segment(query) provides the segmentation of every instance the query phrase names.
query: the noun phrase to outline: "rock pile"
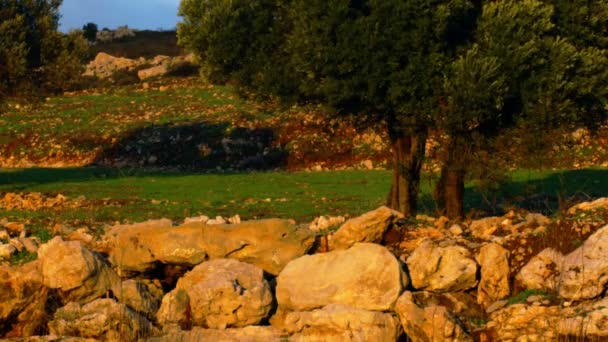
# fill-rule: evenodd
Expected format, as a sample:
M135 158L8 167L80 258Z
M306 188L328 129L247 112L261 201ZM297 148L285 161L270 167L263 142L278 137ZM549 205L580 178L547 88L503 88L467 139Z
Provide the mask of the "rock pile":
M176 227L169 219L113 227L90 249L77 240L69 241L56 237L39 247L37 260L21 266L0 265L0 337L29 337L43 330L53 334L40 340L53 340L61 336L109 341L165 341L188 340L257 341L395 341L406 336L413 341L495 341L521 340L554 341L570 338L602 339L608 337L608 299L603 298L608 280L608 225L595 229L579 247L566 254L554 249L545 249L515 269L511 261L518 252L511 250L513 239L526 239L552 227L553 221L541 215L511 213L505 216L459 223L419 216L414 224L398 213L384 207L345 222L335 231L321 230L326 236L286 220L214 222L205 217L193 218ZM325 253L318 253L320 239L326 242ZM604 210L593 204L591 210Z
M194 65L194 57L192 54L174 57L160 55L148 60L144 58L136 59L132 59L121 57L116 57L103 52L97 54L94 60L87 65L83 76L93 76L102 79L110 78L118 71L134 72L140 80L147 80L156 77L160 77L178 69Z

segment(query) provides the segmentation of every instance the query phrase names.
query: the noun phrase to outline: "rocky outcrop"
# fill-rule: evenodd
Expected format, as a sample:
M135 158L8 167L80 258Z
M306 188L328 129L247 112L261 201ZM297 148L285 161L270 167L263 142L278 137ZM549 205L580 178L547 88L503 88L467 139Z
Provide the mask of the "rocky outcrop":
M340 304L367 310L389 310L397 299L403 287L407 285L407 277L401 269L399 262L385 247L379 245L366 243L360 243L347 250L304 256L289 263L277 278L276 294L279 307L286 310L301 311L314 309L333 304Z
M411 292L405 292L398 300L396 304L395 310L399 316L403 327L407 336L414 341L473 341L471 337L466 333L458 322L444 306L431 304L426 306L425 303L416 303L414 296Z
M120 283L120 290L119 290L113 294L121 303L125 304L130 308L150 318L154 316L160 307L161 302L164 295L161 285L158 280L154 281L145 279L141 280L129 279Z
M477 283L476 275L477 269L477 265L475 261L471 259L471 254L466 248L459 246L452 246L440 247L429 241L425 241L410 255L406 262L407 264L413 287L419 290L438 292L447 292L467 290L474 287Z
M329 241L329 246L331 250L346 249L352 246L356 243L361 242L380 243L384 235L391 225L401 218L403 218L402 214L387 207L380 207L380 208L349 220L345 223L334 233Z
M167 220L134 225L116 226L107 233L106 240L113 241L110 253L110 260L122 272L144 272L154 269L158 263L188 266L195 266L206 260L221 258L232 258L258 266L270 274L278 274L288 262L306 253L312 246L315 238L307 231L299 229L287 220L271 219L245 222L239 224L209 225L198 222L193 222L173 228Z
M90 303L82 305L73 302L57 310L52 320L48 324L49 331L53 334L61 336L75 336L101 339L105 341L135 341L158 333L156 328L144 317L138 314L123 304L118 303L112 299L98 299Z
M26 337L35 334L45 322L46 313L45 306L48 295L48 289L44 286L42 274L39 260L19 267L0 266L0 336L13 337Z
M357 341L361 342L372 341L396 341L401 333L400 322L393 314L375 311L370 311L337 304L331 304L320 309L309 311L288 312L283 319L281 329L290 335L289 341L316 341L320 342L327 341Z
M476 259L481 267L481 278L478 285L477 292L478 303L486 307L498 300L506 298L510 295L510 291L509 278L510 274L509 261L509 252L498 244L491 243L482 246Z
M95 76L99 78L107 78L111 76L115 72L119 70L132 70L139 65L137 60L130 59L121 57L115 57L103 52L97 54L94 60L87 65L83 76Z
M162 306L157 319L162 325L182 326L187 318L182 316L184 312L189 313L192 325L209 328L222 329L229 327L241 327L258 324L267 317L272 307L273 298L269 285L263 277L263 272L261 268L231 259L218 259L200 264L178 281L176 288L163 299Z
M77 241L64 241L59 237L55 237L46 244L41 246L39 256L42 272L44 285L52 289L56 289L63 303L73 302L86 303L107 293L111 288L120 284L120 279L103 259L97 254L85 248Z

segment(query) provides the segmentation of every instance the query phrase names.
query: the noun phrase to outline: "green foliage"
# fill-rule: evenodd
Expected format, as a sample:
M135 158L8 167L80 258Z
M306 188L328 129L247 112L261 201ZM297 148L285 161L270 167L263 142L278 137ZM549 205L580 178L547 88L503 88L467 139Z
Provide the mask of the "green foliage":
M28 251L24 249L24 250L17 252L13 254L9 262L13 265L22 265L35 260L37 259L37 253L33 253Z
M65 35L58 31L59 8L62 0L13 0L15 1L0 1L0 93L11 96L18 95L40 95L40 91L47 92L56 92L70 88L81 73L82 66L81 62L87 47L86 43L81 34L76 32Z
M84 37L89 41L91 42L95 42L96 41L96 37L98 30L98 26L94 23L90 22L86 24L85 24L82 29Z
M551 295L550 294L547 290L527 289L523 291L514 296L507 299L509 305L519 304L526 303L528 297L535 296L547 297Z

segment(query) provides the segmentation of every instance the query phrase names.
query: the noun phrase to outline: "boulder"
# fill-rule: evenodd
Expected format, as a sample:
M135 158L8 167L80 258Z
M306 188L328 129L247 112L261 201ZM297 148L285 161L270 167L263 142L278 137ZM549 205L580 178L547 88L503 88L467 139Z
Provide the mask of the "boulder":
M158 321L165 325L182 325L184 320L183 313L189 311L192 325L209 328L222 329L229 327L240 327L257 324L267 317L272 307L273 297L269 285L263 276L263 272L261 268L232 259L217 259L200 264L179 280L175 289L167 295L169 299L163 301L158 316ZM184 291L188 300L184 300ZM175 308L177 312L168 309ZM189 307L184 308L186 302Z
M125 341L135 341L158 333L157 329L143 316L138 314L123 304L118 303L112 299L98 299L90 303L83 305L73 302L70 303L56 311L52 321L48 322L48 327L51 334L63 336L74 336L120 342Z
M13 254L17 253L17 249L13 245L8 243L4 244L0 243L0 261L5 260L9 260L13 255Z
M560 285L560 274L563 267L564 257L561 253L551 248L546 248L537 255L531 258L529 262L519 271L515 278L516 283L518 287L526 289L532 289L556 291Z
M392 306L408 281L397 259L383 246L367 243L359 243L348 249L313 255L307 255L290 262L278 276L277 281L276 295L279 306L286 310L301 311L310 310L332 304L341 304L367 310L389 310Z
M466 248L459 246L451 246L441 247L437 246L431 241L427 240L420 244L408 258L406 262L409 270L409 274L414 288L421 290L436 292L449 292L466 290L474 287L477 283L476 277L477 265L470 257L470 253Z
M315 342L336 341L396 341L402 332L399 320L393 314L375 311L370 311L337 304L331 304L320 309L309 311L287 313L283 319L281 328L290 335L289 341Z
M603 197L590 202L583 202L576 205L568 209L568 214L574 214L578 211L584 211L600 209L608 209L608 197Z
M490 238L498 229L502 220L504 220L500 217L488 217L472 221L469 226L469 229L474 237L486 240L489 240Z
M64 304L71 301L85 303L100 297L113 287L120 284L120 279L99 255L85 248L77 241L63 241L61 237L55 237L46 244L42 245L39 250L39 257L45 286L57 290Z
M492 313L485 327L492 332L491 340L502 341L558 341L558 335L556 330L559 319L560 308L556 306L530 306L523 304L514 304Z
M266 220L249 221L238 224L209 225L199 222L193 222L172 228L169 220L114 227L106 235L106 240L111 242L110 260L117 266L121 273L150 271L159 263L187 266L195 266L208 259L231 258L259 266L265 271L274 275L278 274L288 262L306 253L313 246L314 238L309 231L299 229L287 220L270 219Z
M492 243L482 246L476 259L481 267L481 278L478 285L477 291L478 295L477 299L479 304L487 307L498 300L508 297L510 294L509 275L510 277L509 258L509 251L497 244Z
M101 78L107 78L111 76L115 72L119 70L131 70L137 66L139 62L135 60L121 57L115 57L103 52L97 54L94 60L90 62L87 66L83 76L95 76Z
M278 342L285 341L285 336L276 328L269 326L249 326L241 328L217 329L208 329L196 327L188 331L173 331L165 335L148 339L147 342L164 342L187 341L210 341L233 342Z
M414 341L473 341L473 339L469 336L452 316L444 306L432 304L427 306L423 303L416 303L413 293L409 292L405 292L398 300L395 307L395 311L399 316L403 327L408 338Z
M349 220L340 227L333 235L329 243L330 250L346 249L358 242L380 243L384 235L391 225L398 219L403 218L402 214L387 207L380 207L380 208Z
M160 307L161 302L164 295L161 285L158 281L129 279L121 283L119 292L113 293L119 301L137 312L141 313L150 318L154 316Z
M559 291L560 296L569 300L581 300L595 298L604 292L605 286L608 282L608 225L594 232L581 246L564 258Z
M43 283L43 279L40 267L40 261L34 261L19 267L0 266L0 336L11 337L24 337L33 335L41 327L46 324L45 317L46 317L45 306L49 292Z
M166 75L169 71L168 65L164 64L160 64L162 65L157 65L152 67L140 70L137 73L138 78L143 81L154 77L160 77Z

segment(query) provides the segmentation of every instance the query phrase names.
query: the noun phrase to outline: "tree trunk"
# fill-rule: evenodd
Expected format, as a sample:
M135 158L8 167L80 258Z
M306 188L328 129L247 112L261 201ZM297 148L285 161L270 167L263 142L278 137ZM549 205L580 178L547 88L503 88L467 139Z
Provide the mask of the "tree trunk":
M446 156L443 162L440 178L436 185L433 195L441 214L445 215L449 218L454 219L462 219L464 216L464 180L466 172L466 152L464 147L464 143L458 143L457 141L451 140L446 147Z
M389 207L402 213L407 217L416 215L417 209L417 199L419 188L421 167L424 159L427 134L425 129L415 134L391 133L390 136L393 155L393 176L391 189L387 201Z

